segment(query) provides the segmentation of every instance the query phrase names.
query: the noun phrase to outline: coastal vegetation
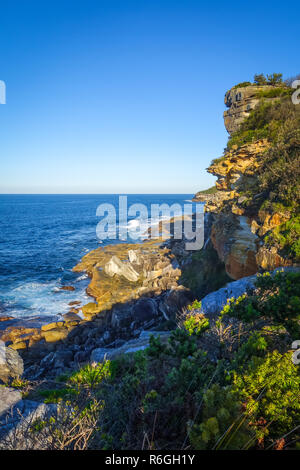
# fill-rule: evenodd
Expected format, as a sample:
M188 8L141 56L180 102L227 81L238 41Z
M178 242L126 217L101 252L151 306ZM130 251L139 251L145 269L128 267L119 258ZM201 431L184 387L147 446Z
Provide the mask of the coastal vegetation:
M71 375L58 378L57 389L40 392L46 402L59 403L61 412L57 418L37 420L31 427L29 433L32 439L50 435L50 448L133 449L272 449L295 448L300 437L299 421L300 411L300 367L292 363L291 352L286 350L286 343L297 337L297 322L299 318L300 292L300 273L278 273L272 277L269 273L257 278L255 290L241 298L233 299L225 306L219 318L210 323L199 313L200 303L193 304L165 344L158 338L152 337L148 349L96 364L87 365ZM218 356L213 360L204 344L213 336ZM239 319L237 324L227 321L231 318ZM251 323L251 327L244 329L243 324Z
M188 450L267 450L300 449L300 367L294 359L293 343L300 339L300 275L297 263L300 259L300 108L292 104L290 97L291 90L282 80L282 74L263 75L254 76L254 84L244 82L232 88L261 87L254 97L255 105L242 122L234 125L224 155L214 160L208 170L218 178L216 185L196 194L195 199L208 200L205 243L202 250L187 253L181 241L168 240L164 245L151 240L137 245L112 245L89 252L73 270L86 271L92 278L87 292L96 300L81 307L85 320L73 315L68 321L42 326L42 347L36 337L32 354L24 346L24 357L36 375L23 378L14 377L8 384L12 390L22 391L23 397L46 405L48 411L29 422L22 429L22 443L34 448L58 449L143 450L173 449ZM17 448L21 437L9 435L4 448ZM42 373L32 362L32 358L41 365ZM44 356L38 355L45 344ZM11 348L15 361L18 353ZM13 347L21 348L19 340ZM66 367L72 360L73 368ZM12 339L10 331L6 339ZM233 115L232 120L241 119Z

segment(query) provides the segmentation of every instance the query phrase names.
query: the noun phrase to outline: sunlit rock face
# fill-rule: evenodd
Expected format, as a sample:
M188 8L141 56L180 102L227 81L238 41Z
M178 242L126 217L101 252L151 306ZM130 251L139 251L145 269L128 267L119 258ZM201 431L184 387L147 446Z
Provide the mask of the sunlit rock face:
M225 99L224 100L225 104L228 109L224 112L224 122L227 132L231 134L238 130L243 121L248 117L250 113L256 106L260 100L258 94L262 89L265 91L272 88L272 86L256 86L253 85L245 87L234 87L229 90L225 95Z
M210 237L213 245L220 259L225 265L226 273L233 279L239 279L253 274L260 270L268 270L291 264L289 260L285 260L276 247L267 246L266 238L274 229L290 219L291 215L287 209L282 209L277 205L257 203L261 195L250 196L257 192L259 170L266 152L272 144L266 139L260 139L240 145L233 145L227 148L222 156L212 161L207 171L216 177L216 191L212 191L208 194L199 192L195 196L196 201L205 202L205 211L210 212L213 219ZM232 87L225 95L225 104L228 108L224 113L224 124L229 134L233 134L240 129L242 124L261 100L261 91L266 92L274 87L270 86L260 86L251 85ZM273 101L275 98L263 98L267 101Z

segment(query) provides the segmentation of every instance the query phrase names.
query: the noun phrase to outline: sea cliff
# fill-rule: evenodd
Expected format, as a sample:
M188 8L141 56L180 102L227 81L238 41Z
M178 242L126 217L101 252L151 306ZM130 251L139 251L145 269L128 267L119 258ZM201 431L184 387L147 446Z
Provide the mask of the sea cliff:
M203 449L294 448L299 436L299 369L293 358L291 347L300 336L299 212L300 112L290 101L290 87L273 77L272 84L261 85L248 83L237 85L226 93L224 121L229 137L224 154L211 162L207 171L217 177L215 187L197 193L193 199L205 203L204 248L195 252L186 251L184 240L147 240L142 243L110 245L91 251L74 267L74 271L87 273L90 279L87 289L92 301L83 306L74 300L68 314L54 322L41 324L0 317L0 338L4 343L0 358L0 379L5 386L0 388L0 448L80 449Z

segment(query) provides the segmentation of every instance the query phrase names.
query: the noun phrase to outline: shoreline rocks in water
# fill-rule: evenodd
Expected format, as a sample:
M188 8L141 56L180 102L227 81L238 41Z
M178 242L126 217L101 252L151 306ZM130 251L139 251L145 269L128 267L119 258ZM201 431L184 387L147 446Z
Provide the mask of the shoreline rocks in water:
M54 376L58 373L89 360L91 352L97 348L119 348L121 342L136 340L143 330L153 328L168 320L193 299L190 291L179 284L181 273L178 262L170 247L163 243L151 240L143 243L111 245L99 248L87 254L74 269L75 272L86 271L91 279L87 291L94 301L80 307L76 300L76 308L53 321L44 323L20 321L16 319L2 323L0 331L0 339L13 349L17 350L24 357L26 377L41 377L47 375ZM51 360L43 360L52 353Z
M70 291L75 291L75 287L71 286L63 286L59 288L59 290Z

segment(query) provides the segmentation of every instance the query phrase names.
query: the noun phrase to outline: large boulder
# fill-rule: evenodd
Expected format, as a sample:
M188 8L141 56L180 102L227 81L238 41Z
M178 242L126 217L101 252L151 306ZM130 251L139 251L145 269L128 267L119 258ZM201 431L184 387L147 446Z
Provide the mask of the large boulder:
M148 321L156 317L158 313L156 301L150 298L141 298L133 307L132 312L133 310L133 318L135 322L139 323L143 323Z
M133 320L133 314L131 305L126 306L128 305L124 304L126 305L119 305L115 307L114 307L111 318L111 326L118 329L121 328L128 328Z
M6 347L3 342L0 342L0 381L6 383L13 379L18 377L22 375L24 370L24 366L23 361L17 351L9 347Z
M29 400L22 400L21 393L13 389L1 387L0 390L0 450L34 450L47 448L47 440L43 440L32 431L32 426L35 421L39 420L43 421L48 420L52 415L55 419L57 416L57 405L53 404L48 405Z
M149 346L150 336L159 337L163 341L167 341L170 335L169 331L165 332L153 331L147 330L149 331L142 331L139 338L131 340L127 342L119 348L98 348L93 350L91 354L90 361L93 363L97 362L102 362L106 359L107 360L113 359L124 354L134 353L135 352L146 349Z
M13 407L22 400L22 396L20 392L12 388L4 387L0 387L0 419L3 414L9 412L12 408Z
M126 278L128 280L132 282L136 282L139 278L139 273L134 270L130 263L126 263L121 261L118 257L114 255L105 265L104 268L105 272L111 277L115 275L122 276Z
M200 312L211 318L215 318L219 315L223 308L227 304L227 300L233 297L236 298L254 289L255 282L257 278L257 275L252 275L233 282L228 283L225 287L220 289L205 296L201 301L201 308ZM298 271L300 268L292 267L286 267L284 268L278 268L271 272L272 275L279 271L291 272Z

